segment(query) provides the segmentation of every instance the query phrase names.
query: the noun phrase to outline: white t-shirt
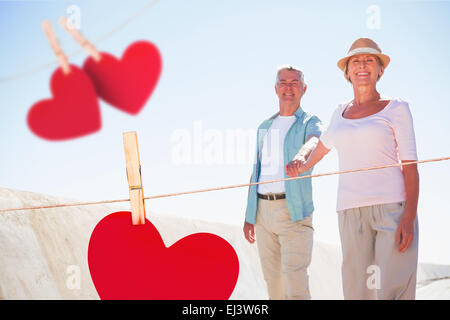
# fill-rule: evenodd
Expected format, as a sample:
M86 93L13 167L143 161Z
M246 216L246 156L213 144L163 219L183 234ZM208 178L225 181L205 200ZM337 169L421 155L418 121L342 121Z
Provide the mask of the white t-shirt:
M391 99L387 106L377 113L360 119L345 119L342 114L348 103L340 104L335 111L328 127L325 132L321 135L320 139L324 146L329 149L336 147L339 159L339 170L347 170L386 165L398 163L402 160L417 160L416 144L412 118L408 103L399 99ZM387 168L350 173L340 174L339 179L337 202L337 211L346 209L386 203L405 201L406 197L403 175L400 166Z
M285 178L284 155L284 139L289 129L296 120L296 116L282 116L278 115L273 121L268 131L264 137L261 149L261 170L259 180L259 182L281 179ZM281 182L262 184L258 185L258 193L262 194L273 193L285 193L285 186L283 181Z

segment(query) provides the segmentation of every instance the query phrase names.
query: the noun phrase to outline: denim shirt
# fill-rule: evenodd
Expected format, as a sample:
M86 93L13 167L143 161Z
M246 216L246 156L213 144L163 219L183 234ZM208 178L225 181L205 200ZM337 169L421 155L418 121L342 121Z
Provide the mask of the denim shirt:
M312 135L320 136L323 130L322 124L319 118L306 112L300 106L295 113L296 119L286 134L284 141L284 165L287 165L296 155L304 144L307 136ZM314 212L314 208L312 194L312 187L311 178L300 179L285 181L286 198L289 212L292 221L302 220ZM261 169L261 148L264 137L267 133L273 121L279 114L279 112L264 121L258 128L257 135L256 154L252 172L251 183L258 182ZM257 204L258 200L257 195L257 185L251 185L249 190L245 221L252 224L256 224ZM313 168L301 174L300 176L312 174ZM285 171L283 177L289 178Z

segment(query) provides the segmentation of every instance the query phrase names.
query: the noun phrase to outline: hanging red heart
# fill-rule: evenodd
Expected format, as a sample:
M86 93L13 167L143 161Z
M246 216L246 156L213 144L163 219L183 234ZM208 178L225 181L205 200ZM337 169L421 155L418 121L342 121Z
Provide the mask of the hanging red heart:
M136 41L128 47L120 60L107 53L102 52L100 61L96 62L91 56L84 63L83 68L90 76L97 90L97 94L104 100L111 105L121 110L134 115L139 113L151 95L156 85L160 75L162 66L161 57L159 51L155 45L147 41Z
M41 138L49 140L62 140L80 137L95 132L101 128L101 122L99 104L94 87L88 75L82 70L74 65L70 65L70 73L64 74L61 68L56 69L51 77L50 86L53 98L42 100L34 104L30 109L27 116L27 123L31 131Z
M88 251L88 261L92 280L101 299L148 299L159 300L164 299L181 300L224 300L229 298L235 287L239 271L239 263L237 255L231 245L224 239L216 235L208 233L196 233L183 238L167 248L155 226L146 219L146 224L136 226L132 225L130 212L115 212L102 219L96 226L91 236Z

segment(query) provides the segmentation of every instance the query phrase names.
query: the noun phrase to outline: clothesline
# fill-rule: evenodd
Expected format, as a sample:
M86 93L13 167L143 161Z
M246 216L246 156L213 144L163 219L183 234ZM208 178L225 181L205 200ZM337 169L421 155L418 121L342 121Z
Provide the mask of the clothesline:
M273 183L278 182L320 177L341 174L364 171L374 170L392 167L405 166L415 164L450 160L450 157L443 157L431 159L414 161L406 163L397 163L389 165L378 166L363 168L348 170L329 172L325 173L301 176L281 179L260 182L248 183L224 186L209 188L173 193L164 194L144 197L144 200L148 200L169 197L182 196L180 195L193 194L207 192L230 189L250 186L255 185ZM32 210L56 208L91 205L102 204L106 204L131 201L129 199L122 199L98 201L60 204L42 206L28 207L16 208L0 209L0 213L15 211Z

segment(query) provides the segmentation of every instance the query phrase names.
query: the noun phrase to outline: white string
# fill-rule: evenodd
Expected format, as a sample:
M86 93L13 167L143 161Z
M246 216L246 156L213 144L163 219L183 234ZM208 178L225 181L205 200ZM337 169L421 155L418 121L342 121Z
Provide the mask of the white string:
M146 11L152 7L158 0L152 0L135 13L128 18L122 23L105 34L97 39L93 41L94 45L98 44L112 36L114 34L122 29L132 21L136 19ZM57 60L26 71L12 75L0 78L0 84L3 83L19 79L42 71L59 65ZM67 53L67 57L72 57L77 55L83 52L83 49L78 49L68 54Z
M237 188L255 185L272 183L284 181L296 180L310 178L315 178L323 176L342 174L354 172L374 170L392 167L401 166L423 163L450 160L450 157L441 157L432 159L413 161L405 163L398 163L387 165L356 169L323 173L319 174L310 175L287 178L262 182L246 183L242 184L225 186L203 189L174 193L165 194L145 197L142 199L147 200L168 197L172 197L176 196L206 192ZM88 202L75 203L61 204L42 206L31 207L15 208L0 209L0 213L15 211L45 209L78 206L124 202L130 201L130 199L117 199L115 200L108 200Z

